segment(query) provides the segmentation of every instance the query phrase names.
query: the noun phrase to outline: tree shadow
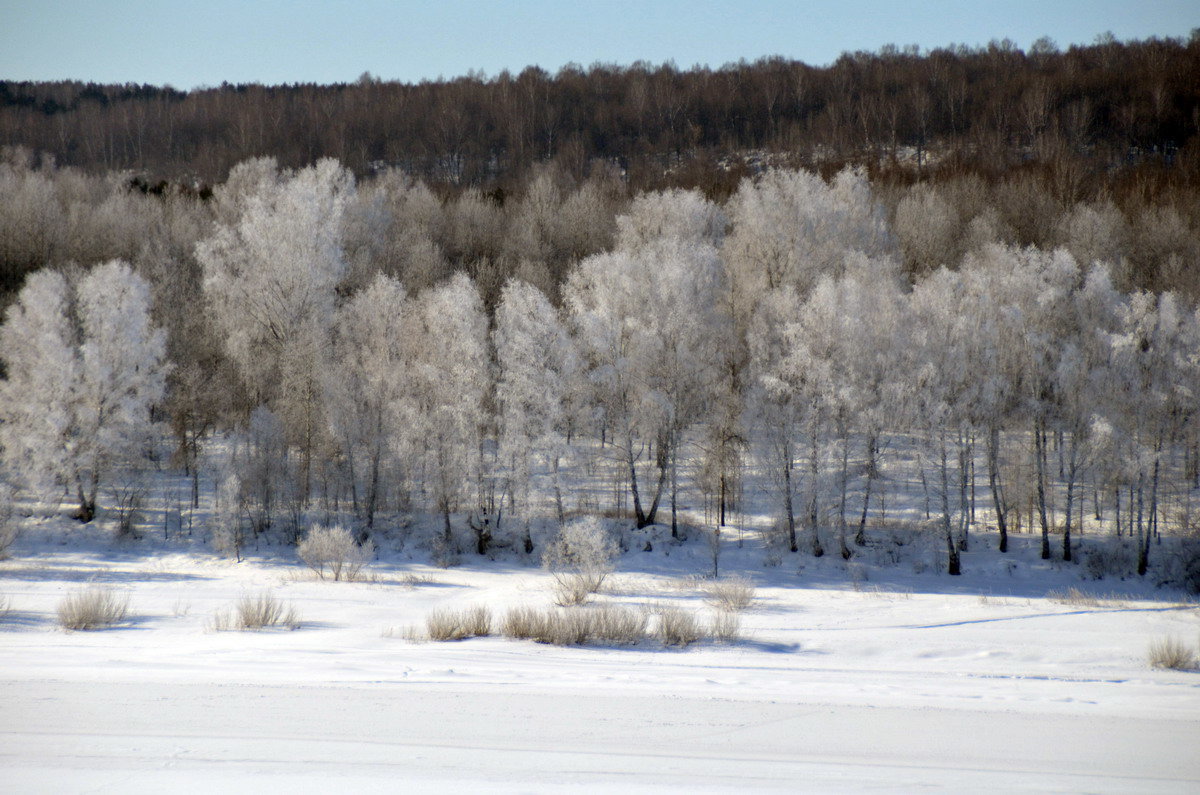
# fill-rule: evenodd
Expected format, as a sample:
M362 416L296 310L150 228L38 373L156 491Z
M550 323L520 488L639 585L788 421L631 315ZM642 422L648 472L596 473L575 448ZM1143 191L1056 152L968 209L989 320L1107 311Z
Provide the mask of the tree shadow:
M9 579L25 581L54 581L105 584L120 584L142 582L179 582L212 580L212 577L176 572L162 572L82 567L78 563L62 564L50 562L34 565L0 566L0 579Z

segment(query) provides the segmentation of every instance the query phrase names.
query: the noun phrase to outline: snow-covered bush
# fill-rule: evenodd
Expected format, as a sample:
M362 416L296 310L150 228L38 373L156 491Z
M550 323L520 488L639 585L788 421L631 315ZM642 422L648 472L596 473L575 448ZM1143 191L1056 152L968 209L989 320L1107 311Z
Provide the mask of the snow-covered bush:
M608 574L612 572L618 549L616 541L599 520L593 516L563 525L555 538L546 548L543 554L543 564L555 576L557 601L565 606L584 603L589 595L600 590Z
M58 622L64 630L91 630L109 627L122 621L127 616L129 601L128 596L120 596L110 589L102 588L91 588L84 591L69 594L57 607Z
M1152 667L1176 670L1195 670L1198 666L1196 652L1189 646L1175 638L1165 637L1154 641L1150 644L1147 655L1148 661Z
M302 623L298 612L293 605L285 605L274 597L270 592L266 591L256 596L245 595L230 609L217 610L210 627L217 631L242 630L256 630L279 626L292 630L298 629Z
M480 605L460 610L444 609L433 610L426 618L426 628L428 639L436 641L455 641L475 637L486 637L491 634L492 616L489 608Z
M240 554L245 538L241 520L241 480L235 473L230 472L220 480L217 490L215 507L211 525L211 540L213 548L219 553L232 556L240 562Z
M666 646L676 646L685 647L703 639L704 633L694 613L675 607L665 607L658 611L658 624L656 634L658 639Z
M575 610L540 609L525 607L511 608L503 618L500 630L504 636L513 639L526 639L554 645L580 645L590 642L618 645L637 645L646 637L647 616L645 612L611 604L597 607Z
M323 580L327 573L336 581L342 580L351 581L358 577L363 566L374 555L374 543L368 540L358 545L348 528L338 525L329 526L313 525L297 547L298 556Z
M727 643L736 642L740 637L740 618L736 612L721 609L714 614L710 630L711 637L718 642Z
M744 610L750 606L755 598L755 588L749 581L741 577L734 577L723 580L716 580L705 583L702 588L705 594L707 602L719 610L729 612Z
M132 534L135 526L141 519L147 490L142 472L135 470L126 470L115 476L108 489L113 511L117 522L118 535L127 536Z

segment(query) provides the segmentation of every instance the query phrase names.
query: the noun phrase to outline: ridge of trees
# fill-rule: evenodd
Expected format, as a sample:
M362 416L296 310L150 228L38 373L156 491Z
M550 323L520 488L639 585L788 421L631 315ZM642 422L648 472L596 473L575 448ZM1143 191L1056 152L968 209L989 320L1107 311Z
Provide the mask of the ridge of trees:
M566 66L553 74L534 66L488 78L482 74L410 84L363 77L351 84L231 85L185 91L147 85L0 81L0 145L21 146L90 172L129 170L145 175L149 186L163 179L185 184L222 182L235 164L270 153L284 167L299 168L329 156L361 178L383 167L398 168L439 190L484 189L498 197L523 188L537 164L552 159L579 181L599 162L617 166L631 192L668 187L699 187L714 199L732 194L742 176L772 164L823 170L826 177L850 163L905 180L969 172L993 177L1016 168L1050 168L1071 202L1136 175L1167 170L1171 181L1194 185L1200 175L1197 120L1200 109L1200 34L1189 38L1121 42L1110 36L1062 51L1046 38L1024 51L1007 39L976 48L954 45L921 53L914 47L847 53L826 68L776 57L709 68L680 69L668 64Z

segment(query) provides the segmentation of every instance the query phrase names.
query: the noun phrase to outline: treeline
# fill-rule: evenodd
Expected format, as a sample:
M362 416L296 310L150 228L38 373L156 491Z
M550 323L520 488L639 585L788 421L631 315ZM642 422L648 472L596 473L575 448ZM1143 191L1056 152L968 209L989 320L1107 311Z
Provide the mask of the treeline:
M710 197L725 198L745 175L772 164L823 170L827 177L849 163L907 178L975 173L991 178L1017 167L1038 166L1052 171L1065 202L1094 197L1101 188L1148 179L1195 185L1200 172L1197 118L1200 107L1200 36L1121 42L1110 37L1062 51L1045 39L1024 52L1007 39L977 48L953 46L922 53L908 47L845 54L826 69L778 58L683 71L670 64L566 66L554 75L536 67L492 77L477 75L413 85L364 77L354 84L265 86L254 84L181 91L142 85L0 82L0 145L18 145L91 173L131 169L151 183L216 184L245 159L270 154L286 167L299 168L326 156L340 160L360 178L383 167L398 168L436 188L521 191L538 163L553 160L577 181L585 178L597 162L616 167L632 192L667 187L701 187Z
M362 284L378 271L400 279L409 291L419 291L458 271L469 273L492 308L505 281L514 275L536 286L557 303L562 283L576 262L613 246L617 219L635 197L617 169L596 167L581 180L556 162L535 164L521 189L503 193L468 188L450 196L400 170L388 169L357 181L348 202L342 236L353 284ZM1108 261L1121 290L1175 291L1192 303L1200 297L1200 187L1145 181L1135 190L1104 189L1079 200L1065 200L1060 176L1043 170L1015 169L993 179L972 172L919 182L874 179L870 188L889 220L905 275L911 282L942 266L955 267L966 253L988 242L1043 248L1068 247L1079 262ZM30 149L0 149L0 310L10 302L28 274L48 265L75 264L86 268L117 258L133 263L145 272L186 281L199 279L194 247L229 211L221 196L244 190L280 167L276 159L253 159L234 168L227 181L204 193L175 186L159 188L124 172L94 174L42 162Z
M117 187L105 198L116 242L148 234L132 261L42 268L29 275L0 328L0 443L8 476L49 500L69 492L86 520L100 508L130 515L160 439L173 439L174 464L192 475L197 503L203 476L216 486L211 526L214 542L236 549L248 535L281 529L291 539L318 517L349 512L361 534L388 532L399 515L440 516L444 550L454 551L469 528L481 555L495 542L532 547L531 521L602 510L625 511L636 524L677 523L680 504L710 505L719 524L756 488L767 488L783 547L852 557L883 502L924 505L954 574L977 520L997 526L1002 544L1016 526L1041 532L1043 556L1073 560L1087 514L1130 541L1128 560L1103 571L1145 574L1157 537L1195 533L1192 502L1200 472L1196 395L1200 393L1200 315L1187 295L1132 285L1136 247L1157 241L1155 273L1194 272L1199 235L1178 208L1147 207L1133 218L1112 203L1079 203L1042 216L1034 195L991 196L972 180L911 188L889 206L863 173L846 169L827 181L814 172L774 169L742 182L725 203L681 189L641 193L629 200L546 167L519 201L500 203L476 192L443 203L422 184L395 172L363 184L331 159L294 172L262 158L238 165L209 201L181 194L154 196ZM1173 582L1200 581L1200 556L1171 556ZM56 179L36 170L11 169L55 194ZM1044 235L1045 245L1018 242L1016 228Z

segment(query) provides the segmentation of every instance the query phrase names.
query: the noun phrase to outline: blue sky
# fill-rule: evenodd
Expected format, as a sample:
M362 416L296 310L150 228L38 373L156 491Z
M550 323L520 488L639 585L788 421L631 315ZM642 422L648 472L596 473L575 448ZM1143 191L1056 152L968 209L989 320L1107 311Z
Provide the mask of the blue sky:
M408 81L458 76L477 69L490 76L534 64L553 72L569 61L582 64L674 61L680 68L778 55L822 66L844 51L875 50L888 43L932 48L952 43L978 45L1007 36L1024 49L1040 36L1049 36L1061 46L1092 42L1098 34L1111 30L1118 38L1185 37L1200 24L1200 4L1193 0L1032 0L983 2L834 0L716 2L712 0L457 0L332 2L328 0L127 0L0 0L0 79L78 80L167 84L184 89L227 82L351 82L366 70L381 78Z

